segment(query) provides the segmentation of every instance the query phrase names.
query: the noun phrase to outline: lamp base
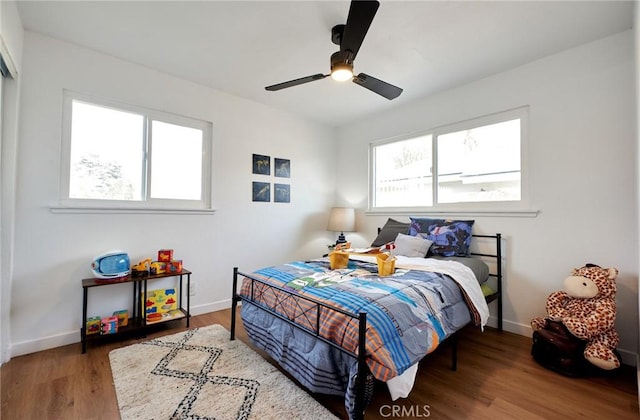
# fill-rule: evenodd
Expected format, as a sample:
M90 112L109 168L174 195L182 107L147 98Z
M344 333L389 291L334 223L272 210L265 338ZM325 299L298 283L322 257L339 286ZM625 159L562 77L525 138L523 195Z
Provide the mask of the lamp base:
M345 243L347 242L343 232L341 232L336 242L336 245L340 244Z

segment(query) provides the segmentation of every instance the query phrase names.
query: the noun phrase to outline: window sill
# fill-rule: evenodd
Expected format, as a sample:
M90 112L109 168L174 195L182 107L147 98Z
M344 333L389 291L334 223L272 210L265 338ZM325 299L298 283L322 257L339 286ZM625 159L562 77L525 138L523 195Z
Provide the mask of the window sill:
M51 212L55 214L186 214L203 215L214 214L216 210L214 209L200 209L178 208L162 208L140 207L130 207L86 206L53 205L49 207Z
M539 214L539 210L516 210L514 209L508 210L431 210L417 209L413 210L401 209L372 209L364 212L365 215L376 216L376 215L389 216L436 216L445 217L454 216L470 216L474 215L482 217L511 217L534 218Z

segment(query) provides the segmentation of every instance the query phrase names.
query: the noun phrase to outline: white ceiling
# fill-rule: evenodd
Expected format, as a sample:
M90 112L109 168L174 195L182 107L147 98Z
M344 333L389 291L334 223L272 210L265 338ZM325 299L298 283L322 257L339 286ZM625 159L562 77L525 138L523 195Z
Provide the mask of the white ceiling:
M545 56L632 28L632 1L383 1L355 61L355 73L363 72L403 88L402 96L390 101L350 82L338 83L329 78L275 92L264 91L265 86L317 73L329 73L329 56L339 48L331 42L331 27L346 22L350 2L344 1L103 1L18 1L18 8L25 28L96 50L188 80L309 118L331 126L339 126L374 113L382 112L417 99L515 67Z

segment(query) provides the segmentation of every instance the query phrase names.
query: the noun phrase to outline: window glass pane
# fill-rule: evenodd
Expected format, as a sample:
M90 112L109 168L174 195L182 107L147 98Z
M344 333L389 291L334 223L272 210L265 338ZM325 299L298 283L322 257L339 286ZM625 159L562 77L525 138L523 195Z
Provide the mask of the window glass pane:
M142 200L144 118L140 115L85 103L74 100L72 104L71 143L69 197L83 199L136 200Z
M499 123L437 136L438 203L447 203L497 201L516 201L521 199L520 134L520 119Z
M432 161L432 139L431 135L381 145L374 147L374 207L395 207L432 206L432 177L431 173Z
M151 188L151 198L160 199L173 199L200 200L202 195L202 169L203 135L202 130L156 121L152 121Z

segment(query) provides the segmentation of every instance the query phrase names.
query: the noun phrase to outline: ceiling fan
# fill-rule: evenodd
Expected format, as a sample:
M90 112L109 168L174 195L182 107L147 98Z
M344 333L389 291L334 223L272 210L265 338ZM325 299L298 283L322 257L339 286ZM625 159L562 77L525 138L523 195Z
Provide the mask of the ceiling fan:
M275 91L322 79L331 76L334 80L341 81L351 80L355 83L390 100L394 99L402 93L402 89L363 73L356 76L353 72L353 63L379 6L379 1L368 1L352 0L346 23L337 25L332 28L332 42L341 48L331 56L331 74L316 74L265 87L269 91Z

